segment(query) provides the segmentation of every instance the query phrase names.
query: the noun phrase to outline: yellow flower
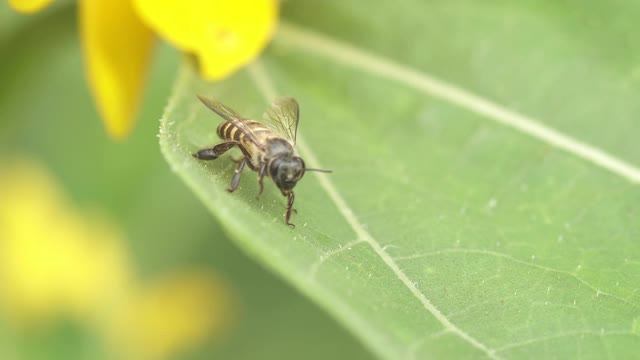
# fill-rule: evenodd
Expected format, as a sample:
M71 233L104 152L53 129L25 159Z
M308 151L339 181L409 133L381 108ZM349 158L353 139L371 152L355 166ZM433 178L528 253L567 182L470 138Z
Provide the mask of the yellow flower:
M194 54L198 57L202 76L210 80L221 80L257 57L269 41L275 29L279 4L277 0L79 0L80 31L84 50L86 74L96 102L109 134L116 138L126 137L131 130L140 99L147 67L151 57L155 33L183 51ZM53 0L9 0L9 4L17 11L28 13L39 11Z
M0 237L0 316L27 330L60 317L70 317L96 330L117 359L167 359L179 352L227 329L230 322L231 299L228 290L219 279L203 271L190 271L167 275L151 285L139 284L125 248L125 241L116 227L97 215L89 215L75 208L49 174L37 164L25 160L12 163L0 163Z
M18 322L29 323L46 321L57 315L73 315L85 317L106 303L117 301L116 297L129 291L132 276L120 236L115 228L97 216L81 216L70 205L48 174L35 164L23 161L15 164L2 164L3 174L0 179L0 259L0 306Z
M36 12L42 9L51 3L54 0L9 0L9 4L17 11L23 13L28 14Z
M154 284L140 290L118 311L110 319L105 335L112 349L118 349L117 358L147 359L165 359L211 337L215 337L228 328L231 316L229 312L231 306L228 293L220 281L211 281L215 278L202 272L194 272L169 276L158 281Z

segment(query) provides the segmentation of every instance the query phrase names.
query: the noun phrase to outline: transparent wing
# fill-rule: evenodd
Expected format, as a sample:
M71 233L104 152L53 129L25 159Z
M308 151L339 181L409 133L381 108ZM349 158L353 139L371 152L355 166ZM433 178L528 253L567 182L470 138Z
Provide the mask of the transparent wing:
M299 119L299 106L296 100L292 97L280 97L275 100L263 115L264 124L279 134L295 144Z
M198 97L208 108L212 110L226 121L230 122L234 125L244 133L245 133L245 137L251 141L262 148L263 144L259 140L251 128L245 123L243 118L237 113L233 110L227 106L218 101L198 95Z

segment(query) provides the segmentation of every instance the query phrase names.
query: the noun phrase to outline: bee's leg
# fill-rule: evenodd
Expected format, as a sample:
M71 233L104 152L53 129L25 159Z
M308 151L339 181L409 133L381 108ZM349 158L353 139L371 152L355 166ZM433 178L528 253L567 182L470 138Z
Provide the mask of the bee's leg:
M264 177L266 173L267 163L265 162L260 165L260 166L258 174L259 190L259 192L256 198L259 198L260 196L263 192L264 187L263 182Z
M215 145L211 148L202 149L191 155L195 158L202 160L215 160L221 155L235 146L241 144L236 141L231 141L223 143Z
M230 188L227 189L228 192L232 192L236 190L239 184L241 174L246 163L246 158L243 158L240 162L237 168L236 168L234 176L233 176Z
M289 221L290 219L293 208L293 204L295 199L294 191L290 191L287 195L288 196L287 207L286 215L285 220L286 224L292 227L293 228L295 228L295 225Z

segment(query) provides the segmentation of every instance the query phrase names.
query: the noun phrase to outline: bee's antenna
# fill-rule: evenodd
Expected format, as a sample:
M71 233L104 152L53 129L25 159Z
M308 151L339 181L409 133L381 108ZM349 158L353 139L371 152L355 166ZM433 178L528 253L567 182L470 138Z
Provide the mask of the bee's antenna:
M334 171L330 170L322 169L309 168L305 168L305 171L313 171L327 173L331 173Z

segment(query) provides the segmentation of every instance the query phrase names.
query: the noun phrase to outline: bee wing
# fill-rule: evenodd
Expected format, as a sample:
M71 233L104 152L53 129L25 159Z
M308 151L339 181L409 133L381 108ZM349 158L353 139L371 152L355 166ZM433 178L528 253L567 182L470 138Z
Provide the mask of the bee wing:
M259 140L251 128L245 123L243 118L237 113L233 110L227 106L218 101L198 95L198 97L208 108L212 110L226 121L230 122L244 133L246 138L248 139L258 146L262 147L263 145Z
M287 139L295 145L299 118L299 106L297 101L292 97L278 97L265 112L263 115L263 121L269 128Z

